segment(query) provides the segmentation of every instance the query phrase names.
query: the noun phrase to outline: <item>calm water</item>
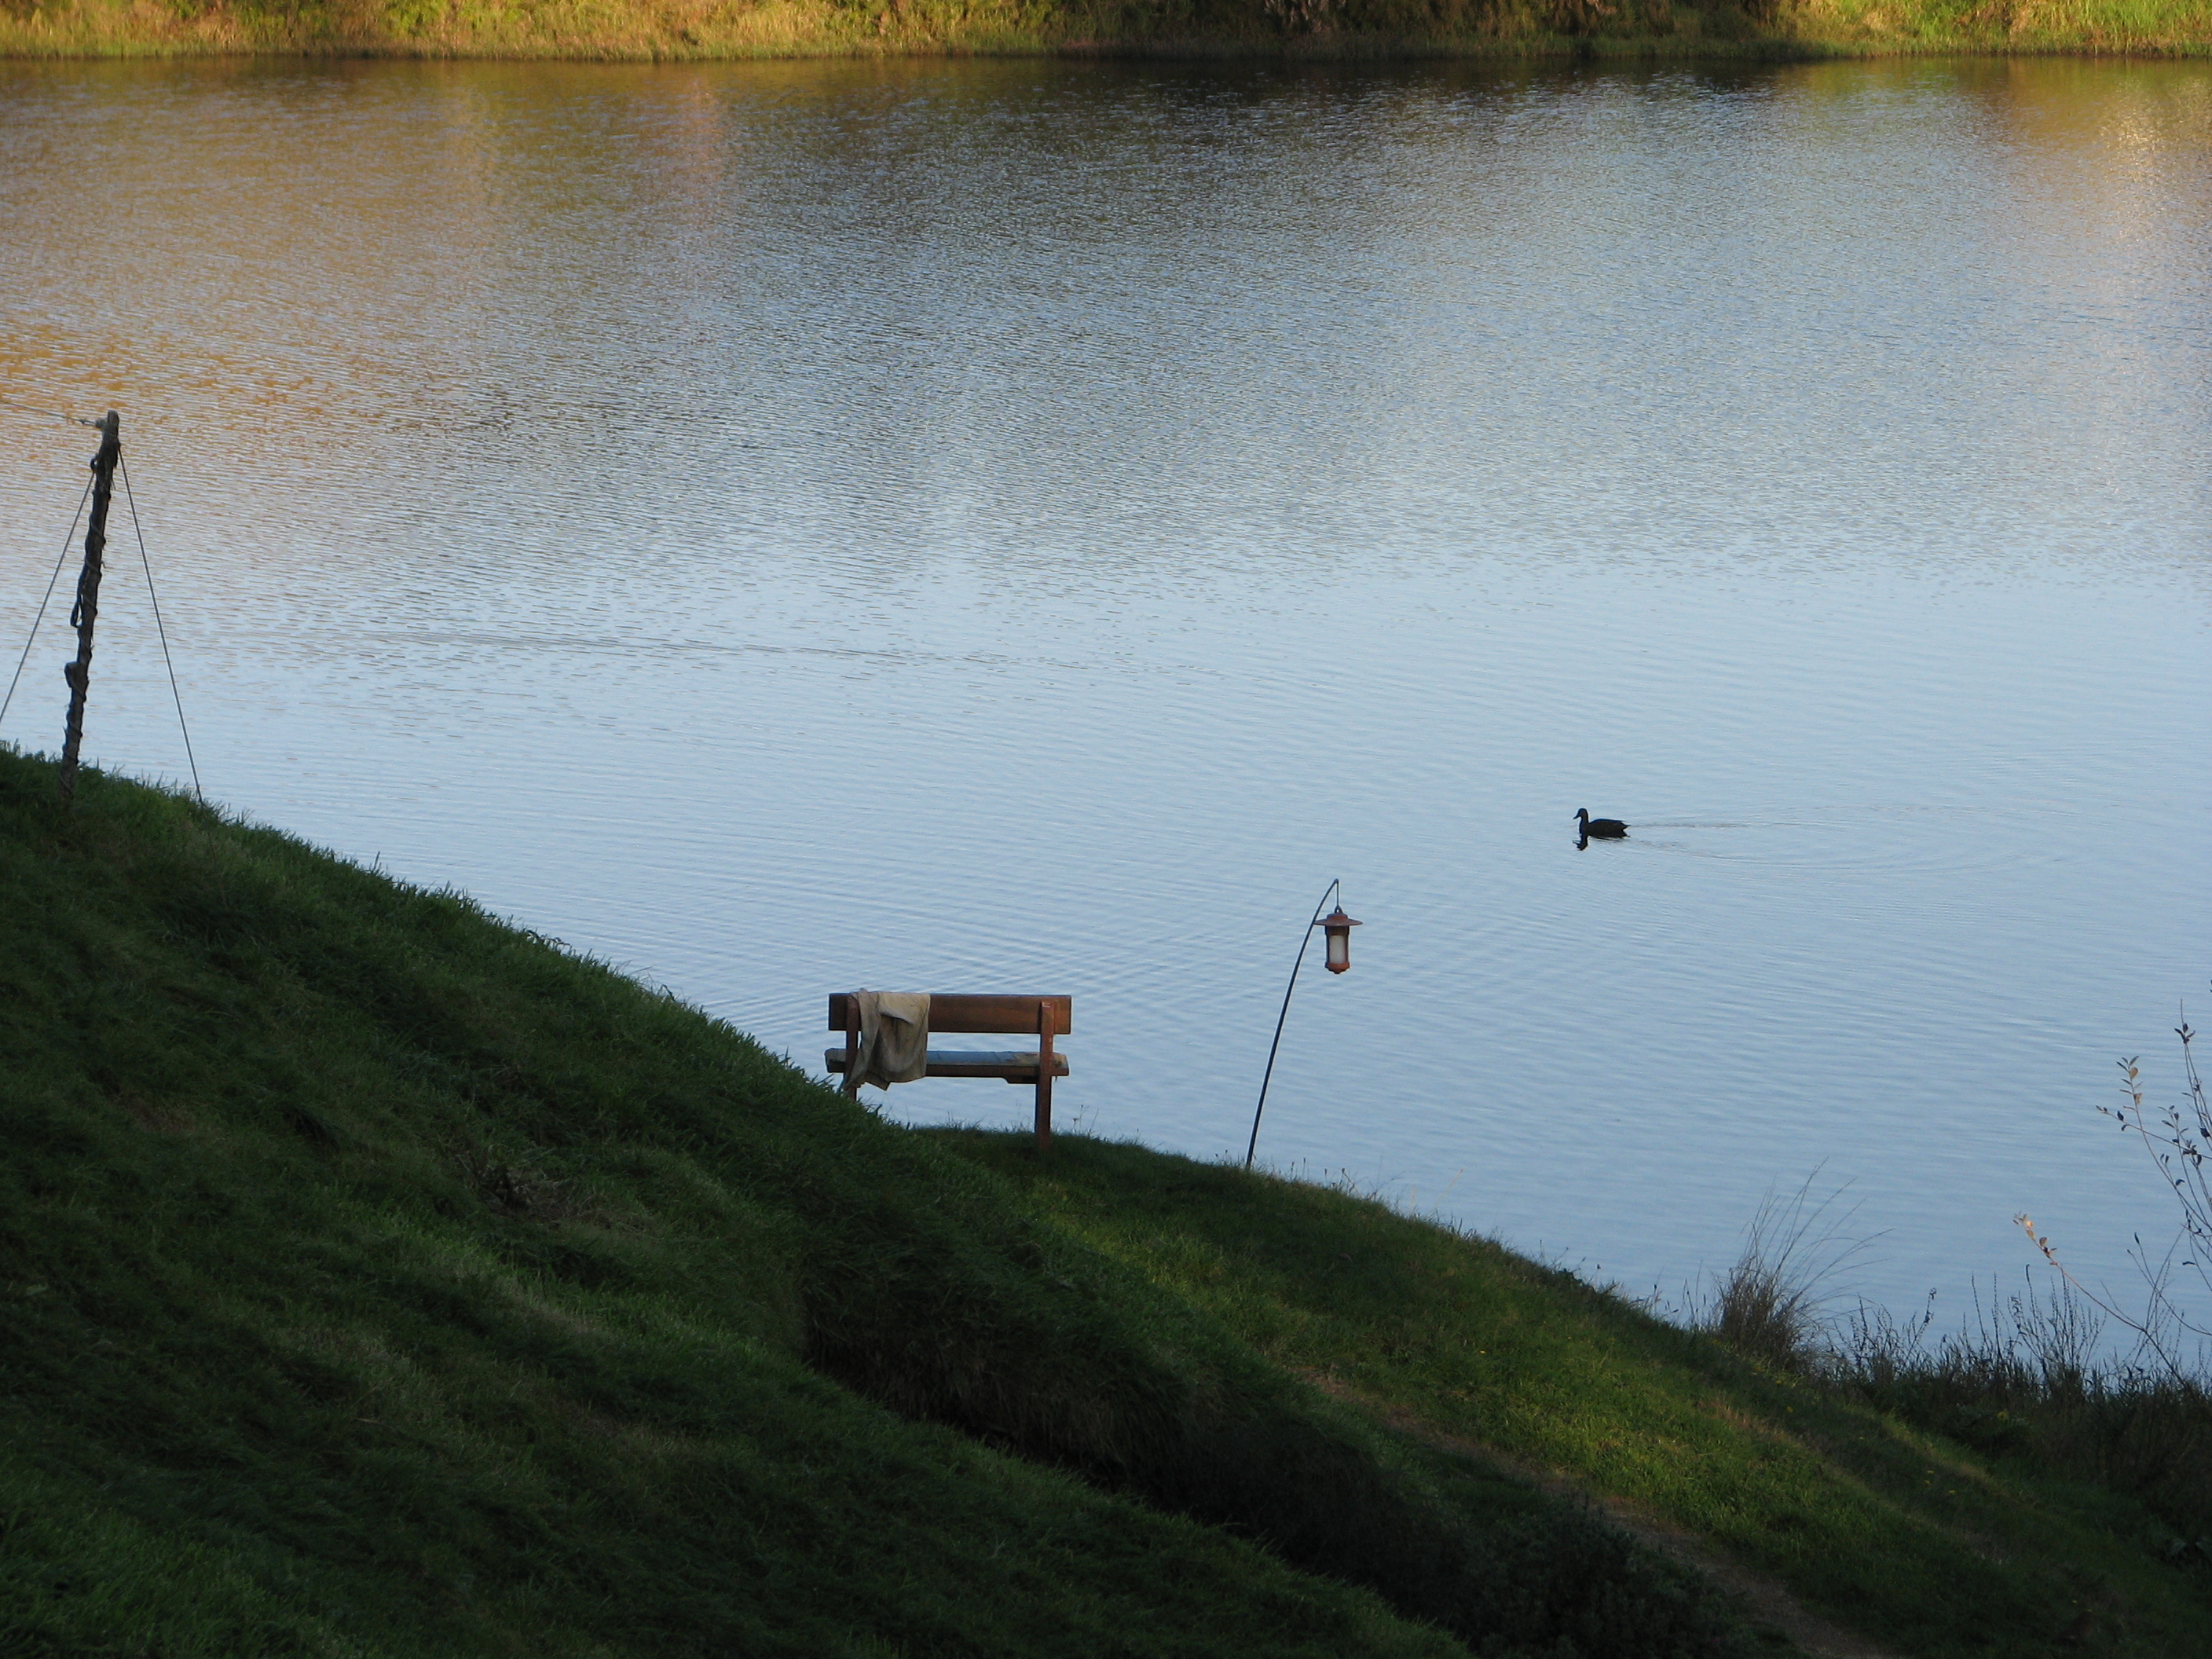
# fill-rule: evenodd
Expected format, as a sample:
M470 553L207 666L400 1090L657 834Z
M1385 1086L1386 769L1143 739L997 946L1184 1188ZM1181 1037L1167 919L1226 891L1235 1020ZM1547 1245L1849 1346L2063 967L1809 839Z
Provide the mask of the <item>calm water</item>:
M2094 1111L2129 1053L2172 1095L2171 1024L2212 975L2212 67L2027 62L1620 74L990 64L728 67L0 65L0 398L118 409L210 797L599 952L819 1067L823 994L855 985L1073 993L1066 1117L1206 1157L1241 1149L1297 929L1332 876L1362 920L1352 974L1301 984L1260 1144L1279 1165L1349 1176L1641 1289L1718 1265L1770 1186L1847 1182L1869 1249L1848 1286L1901 1306L2027 1262L2010 1216L2029 1210L2084 1267L2113 1273L2129 1231L2166 1228L2156 1179ZM82 486L88 434L0 410L0 629L11 668ZM185 767L142 590L111 586L89 740L103 763L173 779ZM56 748L66 639L52 614L0 737ZM940 1082L894 1096L915 1121L1021 1121L1026 1091ZM1626 844L1574 848L1581 805L1638 825Z

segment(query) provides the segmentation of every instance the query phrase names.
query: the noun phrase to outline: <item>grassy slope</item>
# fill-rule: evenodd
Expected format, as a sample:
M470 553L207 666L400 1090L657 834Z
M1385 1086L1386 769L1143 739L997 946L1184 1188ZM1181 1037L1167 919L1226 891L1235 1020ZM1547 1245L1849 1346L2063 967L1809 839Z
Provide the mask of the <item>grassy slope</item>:
M1491 1245L1329 1190L1252 1177L1124 1146L1067 1141L1043 1170L1014 1138L970 1132L937 1137L1026 1187L1036 1207L1229 1326L1285 1366L1324 1379L1389 1419L1492 1447L1693 1533L1791 1587L1808 1606L1904 1655L2092 1653L2177 1656L2212 1653L2212 1568L2166 1565L2167 1531L2132 1503L1973 1452L1748 1365L1714 1344Z
M1255 52L1338 57L1397 52L1813 56L1935 52L2201 53L2212 49L2212 0L0 0L0 55L295 52L434 56L665 59L901 53L1025 53L1093 50Z
M1698 1584L1532 1487L1386 1432L1257 1356L1217 1322L1024 1207L1002 1179L854 1105L705 1017L443 896L418 891L154 792L88 775L74 814L56 810L51 766L0 754L0 1654L1191 1654L1668 1656L1753 1652L1759 1646Z

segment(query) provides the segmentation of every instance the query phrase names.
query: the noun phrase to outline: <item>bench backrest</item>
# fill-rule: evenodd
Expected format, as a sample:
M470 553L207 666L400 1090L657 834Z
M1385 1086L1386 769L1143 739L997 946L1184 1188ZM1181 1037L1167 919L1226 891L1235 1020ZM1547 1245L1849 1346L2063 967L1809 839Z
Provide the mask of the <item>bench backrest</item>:
M1068 1035L1072 1018L1072 997L1000 994L932 994L929 1020L930 1032L1036 1034L1040 1028L1040 1003L1052 1005L1054 1034ZM848 993L829 995L827 1030L848 1030Z

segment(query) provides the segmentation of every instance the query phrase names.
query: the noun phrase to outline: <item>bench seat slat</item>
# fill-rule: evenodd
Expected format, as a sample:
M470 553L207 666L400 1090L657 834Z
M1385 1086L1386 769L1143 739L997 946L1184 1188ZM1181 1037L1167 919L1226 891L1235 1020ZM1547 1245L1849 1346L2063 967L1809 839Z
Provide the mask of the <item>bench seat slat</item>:
M1054 1005L1055 1036L1071 1035L1072 996L950 994L933 994L929 1024L932 1032L971 1035L1037 1033L1036 1006L1041 1000ZM836 993L829 995L827 1030L841 1031L847 1029L846 994Z
M927 1052L927 1077L974 1078L1001 1078L1012 1084L1033 1084L1037 1080L1040 1056L1039 1051L946 1051L933 1049ZM842 1047L825 1051L825 1067L830 1073L842 1074L848 1068L850 1051ZM1069 1076L1067 1056L1054 1053L1053 1075L1057 1078Z

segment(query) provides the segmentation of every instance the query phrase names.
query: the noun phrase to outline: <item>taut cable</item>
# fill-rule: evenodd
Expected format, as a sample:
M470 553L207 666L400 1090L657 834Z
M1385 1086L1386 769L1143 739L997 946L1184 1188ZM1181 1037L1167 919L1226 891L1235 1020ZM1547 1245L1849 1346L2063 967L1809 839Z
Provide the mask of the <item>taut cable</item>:
M0 697L0 720L3 719L21 678L28 655L76 536L76 529L91 491L92 483L88 480L73 517L44 596L5 696Z
M169 647L146 547L128 476L127 464L118 453L118 469L141 556L159 637L191 773L196 798L204 805L204 797Z

